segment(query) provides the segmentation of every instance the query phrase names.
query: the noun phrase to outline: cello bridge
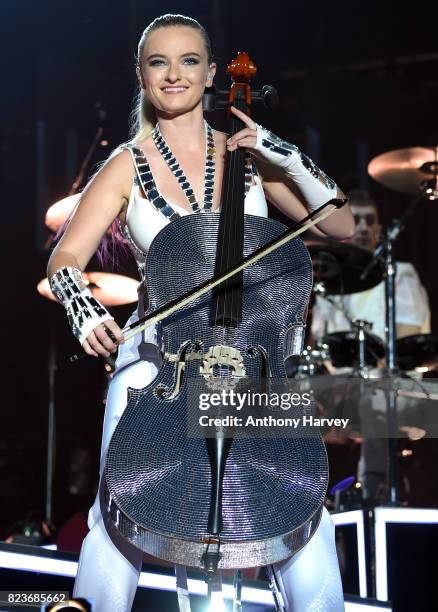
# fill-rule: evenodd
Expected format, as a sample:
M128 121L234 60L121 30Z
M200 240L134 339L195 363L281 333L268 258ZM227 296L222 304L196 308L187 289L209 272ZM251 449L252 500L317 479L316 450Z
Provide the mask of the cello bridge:
M203 363L200 367L200 374L209 377L216 376L218 371L220 372L223 369L227 369L230 375L238 377L244 377L246 374L242 355L238 349L224 345L217 345L210 348L203 356Z

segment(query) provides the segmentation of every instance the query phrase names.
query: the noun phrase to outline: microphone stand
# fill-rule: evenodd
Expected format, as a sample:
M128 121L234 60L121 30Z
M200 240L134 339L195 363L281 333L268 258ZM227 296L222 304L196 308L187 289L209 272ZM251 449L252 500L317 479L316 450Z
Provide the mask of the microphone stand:
M92 141L88 149L79 169L78 173L71 186L67 195L68 196L75 194L78 190L83 182L83 180L91 159L96 149L102 138L104 132L104 128L101 124L97 128Z

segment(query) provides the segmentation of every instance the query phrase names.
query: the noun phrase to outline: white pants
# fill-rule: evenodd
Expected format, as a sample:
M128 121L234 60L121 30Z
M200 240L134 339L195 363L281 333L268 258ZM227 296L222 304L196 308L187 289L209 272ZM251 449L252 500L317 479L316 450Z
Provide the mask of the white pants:
M93 612L130 612L134 598L141 569L143 553L124 539L114 530L105 527L100 508L99 493L90 511L88 522L90 531L83 542L73 596L89 599L93 606ZM328 512L324 509L320 525L311 540L301 551L288 560L277 565L280 586L288 612L342 612L344 608L342 587L335 545L334 527ZM103 433L101 459L101 474L103 470L107 448L113 432L126 406L128 387L143 388L156 376L157 368L151 362L139 361L124 369L120 369L135 358L136 347L132 341L125 344L117 361L119 373L115 375L108 392Z

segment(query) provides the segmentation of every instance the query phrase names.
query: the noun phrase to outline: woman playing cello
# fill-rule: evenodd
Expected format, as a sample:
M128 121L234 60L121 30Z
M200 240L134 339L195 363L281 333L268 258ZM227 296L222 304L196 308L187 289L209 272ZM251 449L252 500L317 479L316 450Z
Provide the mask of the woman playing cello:
M79 206L50 259L48 270L52 290L65 307L74 334L88 355L107 357L119 349L115 373L109 389L105 416L101 456L101 471L112 434L126 405L127 387L142 388L157 375L157 365L154 359L139 355L139 340L133 339L125 342L120 329L106 309L93 298L80 276L108 228L116 221L120 223L125 240L129 242L141 273L152 240L164 226L183 216L220 208L225 153L241 147L250 153L256 163L250 166L245 201L245 213L267 217L266 197L290 218L297 221L331 199L343 196L335 184L294 146L283 141L238 110L232 109L246 127L231 138L210 128L203 117L202 98L205 87L211 86L216 69L212 59L209 39L203 27L193 19L179 15L166 15L156 19L145 29L139 43L137 73L140 89L136 132L131 142L118 148L84 190ZM74 594L91 600L95 612L130 611L133 602L142 561L142 551L122 539L110 536L105 526L98 497L89 514L90 531L83 543ZM334 527L325 509L320 524L310 542L292 558L278 564L279 582L288 610L340 612L343 608L343 598L334 540ZM355 225L347 205L317 225L318 231L331 238L344 239L351 236ZM147 165L147 186L138 182L135 164ZM157 344L153 328L145 339L151 344ZM131 320L141 317L143 305L139 299L139 310Z

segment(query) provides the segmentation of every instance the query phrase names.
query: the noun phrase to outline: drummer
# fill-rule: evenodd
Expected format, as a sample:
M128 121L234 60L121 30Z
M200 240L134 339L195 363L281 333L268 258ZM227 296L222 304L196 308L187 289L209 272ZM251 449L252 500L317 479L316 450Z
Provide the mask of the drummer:
M328 299L317 295L312 314L312 336L315 341L321 340L326 334L344 331L351 331L350 321L365 320L372 325L371 332L385 340L385 294L384 281L374 287L365 291L343 296L332 296ZM427 294L413 265L406 262L397 262L396 277L396 332L398 338L421 333L430 333L430 312ZM364 498L371 503L384 501L386 497L387 465L387 441L380 438L363 439L357 477L362 484ZM380 238L381 230L376 202L367 192L356 190L349 194L350 204L355 222L355 232L353 238L348 241L373 252ZM373 428L379 424L379 414L386 409L383 394L374 394L370 410L361 410L362 426Z
M385 340L385 296L384 281L369 290L344 296L331 296L330 301L318 295L312 312L312 336L316 341L329 333L352 330L347 317L353 320L365 320L372 324L372 333ZM413 265L407 262L397 262L396 285L396 314L397 338L420 333L430 333L430 312L427 294ZM374 252L381 235L381 228L376 201L366 191L354 190L349 195L351 208L355 222L355 234L348 242Z

